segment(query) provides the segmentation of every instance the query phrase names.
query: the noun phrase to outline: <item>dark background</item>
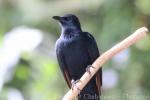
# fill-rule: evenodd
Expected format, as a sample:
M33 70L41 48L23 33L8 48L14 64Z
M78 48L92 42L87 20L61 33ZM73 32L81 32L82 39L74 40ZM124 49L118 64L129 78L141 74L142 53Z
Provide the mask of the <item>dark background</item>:
M79 17L83 30L90 32L95 38L98 44L99 50L103 53L114 45L128 36L137 29L143 26L150 27L150 0L0 0L0 100L58 100L68 91L68 87L64 81L59 69L56 58L55 53L54 45L56 40L60 34L60 28L58 23L52 19L52 16L57 15L62 15L67 13L71 13L76 15ZM103 67L103 91L102 89L103 98L102 100L150 100L150 37L146 38L120 53L112 59L106 63Z

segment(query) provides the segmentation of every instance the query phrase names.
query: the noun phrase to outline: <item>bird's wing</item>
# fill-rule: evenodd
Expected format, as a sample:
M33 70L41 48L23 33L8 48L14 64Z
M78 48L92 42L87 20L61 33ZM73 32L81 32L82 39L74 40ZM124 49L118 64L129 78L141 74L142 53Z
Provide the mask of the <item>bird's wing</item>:
M96 74L96 85L98 89L98 90L100 93L101 95L101 91L102 81L102 68L100 68L100 69Z
M71 87L71 80L70 76L66 63L64 56L62 51L58 50L57 49L56 47L56 52L59 65L65 79L70 89ZM60 48L59 47L59 49L60 49Z
M96 42L94 38L91 34L86 32L86 34L88 37L87 45L88 53L92 64L97 58L97 56L98 58L100 54L99 53L99 52ZM102 82L102 67L96 74L96 85L100 93L101 90Z

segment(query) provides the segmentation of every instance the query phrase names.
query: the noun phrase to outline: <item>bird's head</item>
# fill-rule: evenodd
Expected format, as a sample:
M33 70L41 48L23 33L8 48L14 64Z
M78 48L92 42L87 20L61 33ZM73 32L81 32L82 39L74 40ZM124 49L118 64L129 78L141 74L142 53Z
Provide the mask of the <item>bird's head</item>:
M80 23L78 19L75 15L71 14L67 14L63 16L53 16L53 19L57 20L57 22L58 20L62 28L69 28L80 29L81 31Z

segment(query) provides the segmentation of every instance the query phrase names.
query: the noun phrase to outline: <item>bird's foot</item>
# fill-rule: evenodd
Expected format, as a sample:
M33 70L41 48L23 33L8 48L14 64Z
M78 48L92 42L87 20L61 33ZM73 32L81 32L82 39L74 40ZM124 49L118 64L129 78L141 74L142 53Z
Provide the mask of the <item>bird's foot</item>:
M80 94L81 89L77 86L76 85L76 83L81 82L79 79L78 80L74 81L76 80L71 80L72 87L71 88L73 91L74 87L76 87L79 92Z
M87 72L91 75L90 67L91 68L96 68L94 66L90 65L88 65L86 69L86 73Z

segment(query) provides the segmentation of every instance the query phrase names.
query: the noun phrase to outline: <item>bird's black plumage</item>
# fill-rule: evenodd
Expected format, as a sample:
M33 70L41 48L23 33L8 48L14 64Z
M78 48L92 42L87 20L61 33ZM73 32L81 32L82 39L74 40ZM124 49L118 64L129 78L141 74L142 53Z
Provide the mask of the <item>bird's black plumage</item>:
M80 79L81 76L85 73L86 69L87 66L92 64L94 61L99 55L99 51L95 40L91 34L87 32L83 32L81 29L80 23L78 19L75 15L69 14L68 14L61 17L59 16L54 16L53 18L59 21L59 22L61 26L61 34L59 38L56 43L56 52L58 61L60 68L69 87L71 88L71 80L73 79L75 80ZM99 93L101 89L102 81L102 69L100 69L96 74L85 87L81 92L79 96L79 100L100 100L100 95Z

